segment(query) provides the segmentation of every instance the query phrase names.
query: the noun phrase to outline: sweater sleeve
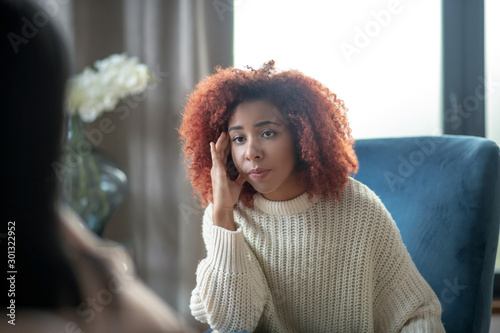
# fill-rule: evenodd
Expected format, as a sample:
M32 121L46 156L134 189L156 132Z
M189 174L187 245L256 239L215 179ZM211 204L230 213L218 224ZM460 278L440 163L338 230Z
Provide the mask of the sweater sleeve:
M445 332L441 319L441 305L435 293L421 275L412 260L403 242L396 224L381 202L375 212L374 218L377 222L377 232L374 238L375 246L374 257L375 269L374 276L375 280L374 301L374 309L375 331L382 332Z
M265 277L253 253L245 242L241 228L236 231L232 231L213 225L212 218L212 205L210 204L205 211L203 219L203 236L208 256L199 263L196 274L196 286L192 293L190 305L192 314L196 319L209 325L220 333L240 331L254 331L258 323L264 308L265 301L269 293Z

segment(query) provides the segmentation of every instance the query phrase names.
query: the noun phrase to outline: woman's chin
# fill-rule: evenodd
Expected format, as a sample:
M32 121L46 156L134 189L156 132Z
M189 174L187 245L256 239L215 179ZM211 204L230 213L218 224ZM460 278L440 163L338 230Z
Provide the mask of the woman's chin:
M263 184L256 184L250 180L246 180L246 183L250 185L256 192L264 196L273 192L274 192L275 189L268 186L263 186Z
M256 191L262 195L268 195L273 193L276 189L276 188L268 186L263 186L263 184L254 184L250 183Z

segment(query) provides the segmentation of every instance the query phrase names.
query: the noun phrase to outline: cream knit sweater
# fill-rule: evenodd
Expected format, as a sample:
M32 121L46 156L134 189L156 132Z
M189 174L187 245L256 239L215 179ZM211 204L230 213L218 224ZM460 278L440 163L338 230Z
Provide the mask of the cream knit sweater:
M394 221L377 196L368 188L350 177L339 203L337 199L325 200L314 197L310 201L305 193L294 199L279 202L266 200L260 193L256 195L253 209L246 208L240 202L233 212L238 231L230 231L212 224L212 204L206 208L203 220L203 236L207 250L207 257L199 263L197 271L197 285L192 294L190 307L195 318L222 333L238 331L261 332L424 332L445 332L440 319L441 305L435 294L419 273L406 250Z

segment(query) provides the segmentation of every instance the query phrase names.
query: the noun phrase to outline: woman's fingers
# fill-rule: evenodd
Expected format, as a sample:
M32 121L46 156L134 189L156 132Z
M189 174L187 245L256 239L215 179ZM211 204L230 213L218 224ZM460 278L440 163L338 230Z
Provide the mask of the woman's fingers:
M224 166L227 161L228 156L230 152L229 137L225 132L222 132L217 141L215 145L215 150L217 154L217 156L220 162L221 162Z
M210 142L211 155L212 159L212 168L211 173L212 179L213 195L214 205L229 208L234 206L238 199L241 191L241 187L245 180L239 175L235 181L231 181L226 168L228 157L230 153L230 139L227 133L222 132L216 142L217 143Z
M223 132L219 137L216 142L217 143L210 142L211 155L212 161L212 167L217 168L213 170L220 170L222 167L225 175L225 166L227 162L228 153L226 152L228 147L227 142L227 134Z
M224 131L219 137L217 140L216 145L215 147L218 154L220 154L221 150L222 145L223 146L225 135Z
M223 149L224 155L224 160L227 161L229 155L231 150L230 139L229 135L227 135L224 141Z
M215 144L212 142L210 142L210 149L212 161L212 166L217 159L215 147Z

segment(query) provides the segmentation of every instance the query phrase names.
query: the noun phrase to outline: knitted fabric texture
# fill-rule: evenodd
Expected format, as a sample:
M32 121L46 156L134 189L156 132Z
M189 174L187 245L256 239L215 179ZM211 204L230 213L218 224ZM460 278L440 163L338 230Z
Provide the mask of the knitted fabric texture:
M190 308L194 317L222 333L239 331L264 332L445 332L441 320L441 305L435 294L417 270L402 241L398 228L378 197L364 185L351 178L342 194L342 201L313 198L309 200L306 193L287 201L269 201L260 194L256 195L253 210L240 205L233 212L238 229L232 232L212 224L212 205L207 206L203 219L203 236L207 250L207 257L199 263L197 271L197 284L192 293Z

